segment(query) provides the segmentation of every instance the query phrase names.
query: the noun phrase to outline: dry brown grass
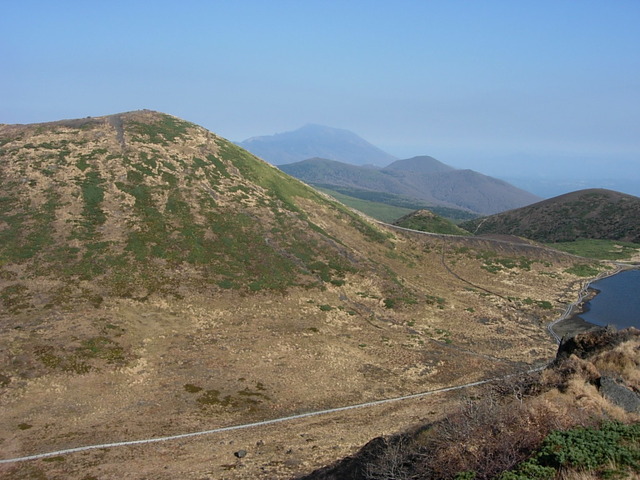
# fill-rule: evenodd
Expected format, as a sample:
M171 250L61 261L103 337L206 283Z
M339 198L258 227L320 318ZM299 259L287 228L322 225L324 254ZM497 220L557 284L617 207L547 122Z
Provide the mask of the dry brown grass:
M625 378L627 385L631 387L636 391L640 391L640 340L630 340L617 346L613 350L604 352L592 361L600 371L619 376Z
M604 421L616 421L627 423L640 422L640 415L628 412L612 403L600 394L597 387L601 375L614 372L626 381L625 371L635 378L634 364L638 351L638 337L608 349L602 349L582 358L572 355L542 373L536 383L528 378L501 383L498 388L489 389L479 398L467 399L462 406L442 420L411 434L388 440L375 459L367 460L364 478L374 480L380 478L425 478L452 479L460 472L474 472L477 480L490 479L526 460L541 444L543 439L554 430L565 430L577 427L597 427ZM559 473L559 479L574 480L600 478L591 473L566 470ZM631 474L628 478L638 478Z
M596 473L592 472L584 471L566 470L559 473L557 480L601 480L602 476ZM636 480L640 479L640 474L632 472L626 472L624 477L617 477L619 478L623 478L626 480ZM609 465L609 470L615 471L617 466L613 465Z
M189 143L136 141L128 130L120 139L115 124L102 121L100 129L31 132L34 138L14 139L9 147L26 149L24 160L6 161L5 177L15 180L26 212L43 205L49 186L61 185L59 205L54 209L51 232L39 232L57 245L73 223L82 220L81 189L75 177L95 170L104 181L104 199L99 206L107 217L98 237L85 232L91 241L104 240L116 256L124 251L124 238L141 225L131 190L115 186L133 170L121 161L124 140L128 159L143 170L154 169L143 181L159 214L166 214L167 198L151 187L171 172L187 205L214 196L222 220L242 212L266 233L246 248L271 245L278 256L290 257L285 240L300 233L301 258L321 233L313 225L327 233L321 252L333 252L356 268L346 270L339 282L317 284L309 272L300 285L282 291L217 288L216 276L234 276L217 264L212 272L184 261L171 266L158 257L134 273L128 264L112 269L112 281L95 280L87 262L87 280L65 277L58 267L49 269L38 258L0 264L0 296L15 312L0 311L0 362L3 366L0 388L0 459L79 446L184 433L437 389L493 377L548 361L556 348L544 327L577 297L579 278L565 271L575 259L531 246L516 246L479 239L447 239L382 231L357 221L343 209L306 197L285 196L305 215L287 214L282 203L268 212L263 209L268 191L244 178L230 160L226 164L230 175L203 191L198 172L190 167L192 159L221 148L215 135L188 127ZM65 462L11 466L15 472L42 464L50 478L124 478L130 471L149 478L287 478L349 454L369 438L404 429L427 418L435 420L454 407L456 397L439 396L447 400L435 407L409 402L401 406L350 412L330 421L280 426L180 444L175 459L172 447L153 446L67 455ZM227 467L234 448L241 441L250 446L262 440L266 446L234 468ZM490 274L484 266L488 258L518 260ZM231 262L240 277L263 259L249 256L245 263ZM187 223L204 224L205 201L196 208ZM43 144L68 142L70 154L61 156ZM93 154L92 168L83 170L81 155ZM141 160L158 154L157 169ZM296 448L296 461L287 462L286 451ZM284 232L277 246L272 227ZM518 266L523 255L532 261L526 268ZM307 430L315 433L313 441L301 437ZM136 118L140 122L152 114L140 113ZM371 241L374 233L384 238L383 242ZM232 261L233 247L224 260ZM282 215L289 220L278 227ZM23 186L21 178L34 179ZM40 158L42 172L35 171Z

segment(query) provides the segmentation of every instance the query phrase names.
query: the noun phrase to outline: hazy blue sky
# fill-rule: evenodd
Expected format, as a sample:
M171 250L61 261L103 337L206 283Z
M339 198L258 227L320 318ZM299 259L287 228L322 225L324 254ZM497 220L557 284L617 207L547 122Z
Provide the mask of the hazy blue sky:
M623 178L637 182L625 190L640 195L640 0L387 1L328 0L196 1L115 1L15 0L3 2L0 23L1 92L0 123L27 123L107 114L146 108L173 114L199 124L231 140L288 131L310 122L347 129L400 158L427 153L448 164L504 177L570 174L578 163L589 178Z

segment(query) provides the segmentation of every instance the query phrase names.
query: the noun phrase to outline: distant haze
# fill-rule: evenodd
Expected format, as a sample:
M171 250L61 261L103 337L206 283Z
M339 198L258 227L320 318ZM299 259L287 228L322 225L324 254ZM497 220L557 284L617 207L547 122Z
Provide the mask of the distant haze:
M449 164L461 169L469 168L481 173L504 180L522 189L543 197L550 197L599 185L600 187L640 196L640 170L635 170L632 157L606 157L553 154L517 154L488 156L458 151L449 153L453 161L441 161L426 155L411 157L422 161L426 158L447 168L451 168ZM322 158L357 165L387 166L397 158L350 131L321 125L308 124L292 131L249 138L237 144L275 165L289 164L312 158Z
M370 165L385 166L397 158L376 147L352 132L342 129L338 129L319 125L309 124L294 131L267 136L253 137L239 143L239 145L275 165L287 164L316 157L359 165Z
M2 56L0 123L30 123L95 116L147 108L187 119L234 141L291 131L310 122L350 130L398 159L428 154L447 164L503 178L535 192L562 193L579 186L612 188L640 195L640 2L634 0L577 2L549 0L522 2L499 0L469 1L341 2L318 1L160 2L94 2L28 0L23 2L4 2L0 23L0 52Z

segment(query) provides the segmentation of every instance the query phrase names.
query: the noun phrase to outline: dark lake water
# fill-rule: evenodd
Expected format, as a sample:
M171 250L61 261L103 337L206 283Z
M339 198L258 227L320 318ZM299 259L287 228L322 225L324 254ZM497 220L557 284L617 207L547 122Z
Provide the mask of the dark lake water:
M584 320L600 326L613 325L620 330L632 326L640 329L640 270L629 270L598 281L591 284L591 287L601 291L593 299L585 304L585 312L578 316Z

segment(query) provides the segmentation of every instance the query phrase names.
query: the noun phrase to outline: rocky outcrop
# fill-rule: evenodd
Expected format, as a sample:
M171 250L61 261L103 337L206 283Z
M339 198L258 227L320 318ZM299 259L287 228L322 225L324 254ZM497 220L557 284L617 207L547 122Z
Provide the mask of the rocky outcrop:
M628 412L633 413L640 413L640 395L632 390L621 381L608 376L602 376L599 380L598 384L601 395L611 402Z
M576 335L568 339L564 339L559 346L554 364L558 364L573 354L582 359L587 359L605 350L609 350L622 343L636 337L640 338L640 330L633 328L618 331L614 328L610 327L606 327Z

